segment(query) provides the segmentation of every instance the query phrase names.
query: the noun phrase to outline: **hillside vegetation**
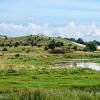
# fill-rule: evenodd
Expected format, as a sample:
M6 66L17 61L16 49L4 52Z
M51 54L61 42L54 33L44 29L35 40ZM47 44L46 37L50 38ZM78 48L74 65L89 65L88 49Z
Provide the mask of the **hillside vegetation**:
M55 42L63 42L65 47L68 47L70 45L72 47L77 46L78 48L82 48L86 45L79 44L66 39L59 37L48 37L41 35L37 36L39 35L29 35L31 36L26 36L14 37L0 36L0 45L3 46L3 45L8 46L20 45L24 45L24 46L28 45L37 46L35 45L40 46L45 46L49 44L51 42L49 41L55 40Z

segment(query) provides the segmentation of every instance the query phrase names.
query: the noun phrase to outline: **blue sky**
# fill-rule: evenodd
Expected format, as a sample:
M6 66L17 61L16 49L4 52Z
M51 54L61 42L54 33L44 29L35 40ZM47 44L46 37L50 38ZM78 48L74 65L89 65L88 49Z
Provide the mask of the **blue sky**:
M95 23L99 24L100 18L99 19L100 13L99 14L100 8L100 1L98 0L0 0L0 22L3 22L8 23L13 22L17 24L26 24L30 22L34 22L38 24L50 23L48 24L53 25L65 25L69 23L70 22L76 22L78 24L91 24L93 22L97 22Z
M73 37L73 36L78 39L79 35L77 36L75 35L78 33L83 34L79 36L81 37L88 40L89 38L90 40L95 39L99 40L100 38L100 0L0 0L0 33L2 34L13 35L11 34L19 35L24 34L26 31L24 32L20 29L18 29L19 28L18 25L23 27L27 29L27 32L29 27L36 31L36 33L41 34L42 34L44 31L46 35L52 35L50 32L52 32L50 29L56 30L57 29L59 30L59 28L65 30L64 28L71 26L77 27L76 30L74 29L76 33L76 34L73 33L69 31L68 31L69 33L68 34L64 32L65 33L59 33L59 31L53 31L53 34L53 35L56 34L67 37ZM88 33L88 29L86 32L86 28L94 25L95 28L94 29L91 33L92 34ZM12 27L17 27L17 28L16 30L9 28L12 24L14 26ZM84 25L85 29L83 31L79 31ZM29 34L33 33L35 31L31 31ZM33 23L33 25L29 26L31 25L28 23ZM82 32L85 30L86 33ZM38 27L42 27L40 28L38 30ZM17 31L17 30L21 30L22 31ZM89 34L91 35L87 35L87 33ZM2 24L2 22L3 23L3 27ZM94 22L95 24L95 25L93 24ZM72 27L71 31L73 29ZM2 27L4 28L3 30ZM6 26L6 30L5 28ZM35 26L35 30L34 28ZM21 33L22 32L24 33ZM47 34L46 33L47 31Z

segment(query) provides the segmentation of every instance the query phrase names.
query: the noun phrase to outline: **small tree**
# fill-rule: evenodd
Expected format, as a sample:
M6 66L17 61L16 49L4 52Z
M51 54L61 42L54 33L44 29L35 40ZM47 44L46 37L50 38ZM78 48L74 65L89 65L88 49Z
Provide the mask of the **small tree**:
M77 41L77 43L84 44L85 44L85 43L82 38L79 38Z
M96 42L92 41L93 42L88 42L86 45L87 50L94 51L96 50Z

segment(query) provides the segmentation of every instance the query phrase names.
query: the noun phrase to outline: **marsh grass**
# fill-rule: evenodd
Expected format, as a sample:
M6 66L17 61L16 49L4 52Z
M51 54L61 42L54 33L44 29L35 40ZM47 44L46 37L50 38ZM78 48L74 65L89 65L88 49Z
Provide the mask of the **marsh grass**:
M2 99L0 99L1 100L95 100L99 100L100 96L100 94L95 94L95 96L92 92L86 91L82 91L73 89L61 88L62 89L58 88L60 89L54 88L56 89L50 88L51 89L40 88L37 88L33 89L22 89L16 90L16 89L6 92L6 94L4 98L2 97Z

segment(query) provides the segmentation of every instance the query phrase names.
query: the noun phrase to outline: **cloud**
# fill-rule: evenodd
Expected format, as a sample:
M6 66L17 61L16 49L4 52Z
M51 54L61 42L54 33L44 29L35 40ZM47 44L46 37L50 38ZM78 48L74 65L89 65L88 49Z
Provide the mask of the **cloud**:
M98 26L94 23L93 23L90 25L77 25L73 22L70 22L72 23L68 23L70 24L65 26L59 27L57 27L49 26L47 23L42 25L38 25L33 23L30 23L26 25L17 25L13 23L8 24L4 23L1 23L0 26L0 31L1 35L6 34L6 35L15 36L28 35L33 34L33 35L37 34L49 36L56 36L67 37L71 37L78 38L80 37L84 39L89 38L94 39L98 38L96 39L100 39L100 26Z

